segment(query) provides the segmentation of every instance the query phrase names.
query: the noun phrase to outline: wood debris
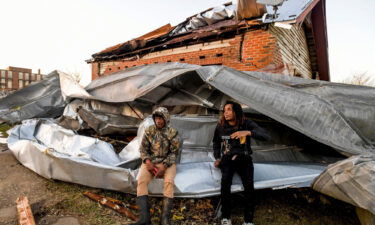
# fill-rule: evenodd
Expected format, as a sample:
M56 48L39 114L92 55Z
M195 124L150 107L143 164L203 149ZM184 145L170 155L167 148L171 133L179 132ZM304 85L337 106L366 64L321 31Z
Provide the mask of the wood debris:
M112 209L121 214L124 215L134 221L138 220L138 217L135 215L128 209L124 206L124 203L116 199L111 198L96 194L89 192L84 192L83 195L84 195L92 200L96 201L102 205Z
M22 197L17 198L16 202L17 204L17 208L19 219L19 224L22 225L35 225L35 221L32 213L31 208L29 204L28 198L24 196L20 196Z

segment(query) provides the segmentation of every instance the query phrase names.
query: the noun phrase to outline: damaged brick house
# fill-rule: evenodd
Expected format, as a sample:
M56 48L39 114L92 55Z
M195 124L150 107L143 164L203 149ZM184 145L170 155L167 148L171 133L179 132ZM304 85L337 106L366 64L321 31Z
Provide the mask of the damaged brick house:
M260 71L285 74L307 78L325 80L329 81L328 44L326 24L325 0L285 0L281 5L273 6L257 4L255 0L239 0L237 4L227 3L219 7L212 8L188 18L183 22L174 27L168 24L137 38L108 48L98 53L92 55L92 59L86 61L92 65L92 79L136 66L158 63L175 62L203 65L223 65L243 71Z

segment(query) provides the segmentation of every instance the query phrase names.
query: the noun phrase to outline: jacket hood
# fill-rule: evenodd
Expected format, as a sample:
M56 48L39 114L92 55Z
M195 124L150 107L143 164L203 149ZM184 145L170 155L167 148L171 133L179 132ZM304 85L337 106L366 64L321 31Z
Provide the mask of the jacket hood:
M152 115L153 121L155 118L155 116L160 116L164 119L166 126L169 126L170 119L170 115L167 109L168 108L163 107L159 107L157 108L153 111Z

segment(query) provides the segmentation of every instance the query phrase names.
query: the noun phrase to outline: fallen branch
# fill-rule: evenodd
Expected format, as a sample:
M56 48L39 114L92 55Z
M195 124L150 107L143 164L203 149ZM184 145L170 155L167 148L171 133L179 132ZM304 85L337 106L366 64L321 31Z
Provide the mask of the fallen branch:
M89 192L84 192L83 195L84 195L92 200L99 202L100 204L110 208L121 214L126 216L134 221L138 220L138 217L136 216L129 210L122 205L125 205L121 201L111 198Z

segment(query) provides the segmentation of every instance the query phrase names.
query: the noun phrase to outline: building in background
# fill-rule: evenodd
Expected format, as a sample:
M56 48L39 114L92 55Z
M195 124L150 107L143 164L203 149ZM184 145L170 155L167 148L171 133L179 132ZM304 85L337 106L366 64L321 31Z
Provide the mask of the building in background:
M8 91L17 90L29 85L29 84L42 80L44 75L40 74L40 70L38 70L38 73L32 73L31 69L24 68L14 67L9 66L7 69L0 69L0 90L4 91Z
M261 5L254 0L239 0L237 6L230 3L225 4L219 7L212 8L190 17L183 22L174 27L168 24L135 39L115 45L95 54L87 61L92 67L92 79L136 66L158 63L175 62L203 65L224 65L242 71L257 71L284 74L313 79L330 80L328 56L328 44L326 22L325 0L298 0L278 1L277 6Z

